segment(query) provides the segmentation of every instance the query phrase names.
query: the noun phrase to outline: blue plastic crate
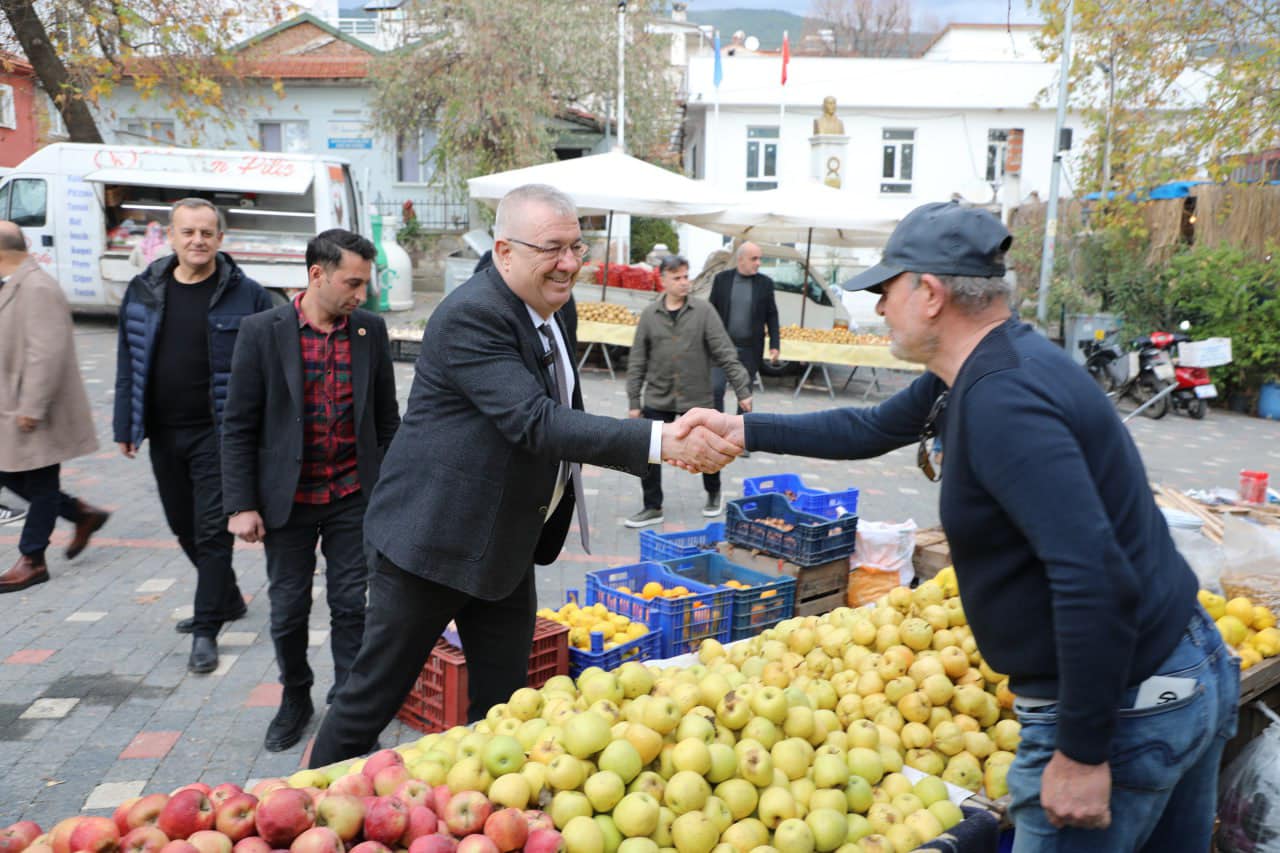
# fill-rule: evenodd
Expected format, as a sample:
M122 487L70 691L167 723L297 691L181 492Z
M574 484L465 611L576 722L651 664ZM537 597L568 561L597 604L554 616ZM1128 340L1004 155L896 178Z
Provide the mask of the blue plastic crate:
M733 588L733 607L730 640L737 640L755 636L761 631L794 615L796 580L788 576L774 576L755 571L733 563L719 554L703 553L697 555L663 562L671 571L694 581L712 586L722 586L731 579L750 585L747 589Z
M711 587L675 574L659 563L647 562L638 564L586 572L587 604L604 603L609 610L643 622L661 636L661 657L665 658L695 651L703 639L712 638L722 642L729 642L733 601L732 589ZM659 582L665 589L683 585L691 594L674 600L662 597L645 599L640 592L648 582ZM618 587L625 587L632 592L623 592Z
M805 567L819 565L851 554L855 550L857 516L846 516L833 520L794 509L782 494L768 493L729 501L727 507L726 535L730 543L758 550ZM767 518L781 519L791 530L782 530L764 523Z
M587 668L595 666L610 672L628 661L640 662L659 658L661 654L661 640L657 631L650 629L648 633L638 638L619 644L611 649L604 649L604 640L601 634L595 633L591 635L592 647L590 651L580 649L568 644L568 661L569 675L575 679ZM579 590L569 589L566 600L575 602L579 602Z
M834 520L847 515L856 516L859 490L855 488L833 492L807 487L798 475L789 472L776 475L743 479L743 497L772 493L783 494L795 509Z
M639 535L640 561L662 561L676 559L714 550L716 544L725 540L725 524L721 522L712 522L702 529L667 533L662 533L652 530L642 530Z

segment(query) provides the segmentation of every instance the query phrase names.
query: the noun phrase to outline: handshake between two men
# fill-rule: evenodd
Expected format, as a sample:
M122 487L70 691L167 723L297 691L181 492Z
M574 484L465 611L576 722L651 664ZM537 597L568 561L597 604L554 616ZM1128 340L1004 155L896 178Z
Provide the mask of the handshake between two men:
M745 451L745 432L743 416L728 415L713 409L693 408L671 423L662 425L662 458L664 462L692 473L715 474Z

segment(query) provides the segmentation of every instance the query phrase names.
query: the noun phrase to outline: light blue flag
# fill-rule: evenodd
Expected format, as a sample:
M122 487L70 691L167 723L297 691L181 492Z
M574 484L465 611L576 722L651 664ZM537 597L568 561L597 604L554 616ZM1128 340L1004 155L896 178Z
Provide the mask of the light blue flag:
M713 81L716 88L720 87L723 77L723 72L719 34L717 30L714 34L713 40L714 62L714 66Z

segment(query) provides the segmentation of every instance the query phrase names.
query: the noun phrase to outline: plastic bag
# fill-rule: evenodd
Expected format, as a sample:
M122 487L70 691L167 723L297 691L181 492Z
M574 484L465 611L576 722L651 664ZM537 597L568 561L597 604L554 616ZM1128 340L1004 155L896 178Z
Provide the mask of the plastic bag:
M1280 717L1260 703L1254 705L1274 721L1242 751L1225 773L1220 784L1218 814L1220 820L1216 848L1221 853L1280 853Z
M1221 580L1223 592L1228 598L1246 596L1256 605L1263 605L1274 611L1280 610L1280 531L1230 516L1224 516L1224 558Z
M1198 531L1170 527L1170 534L1177 549L1187 562L1197 577L1200 587L1216 593L1222 593L1221 575L1226 559L1224 547L1213 541Z
M848 596L849 606L859 606L875 600L896 586L909 586L914 576L913 557L917 525L912 519L902 523L894 523L861 521L858 526L855 552L851 559L851 571Z

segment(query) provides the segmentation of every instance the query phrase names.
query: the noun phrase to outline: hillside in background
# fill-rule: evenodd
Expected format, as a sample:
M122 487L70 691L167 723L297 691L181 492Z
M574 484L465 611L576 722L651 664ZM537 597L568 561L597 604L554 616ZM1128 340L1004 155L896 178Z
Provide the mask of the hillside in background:
M797 44L805 29L806 19L799 15L785 11L750 9L698 10L690 9L688 16L690 22L701 25L710 25L720 31L722 46L728 44L733 33L741 29L749 36L755 35L760 41L760 48L764 50L780 50L784 31L788 32L793 47Z

